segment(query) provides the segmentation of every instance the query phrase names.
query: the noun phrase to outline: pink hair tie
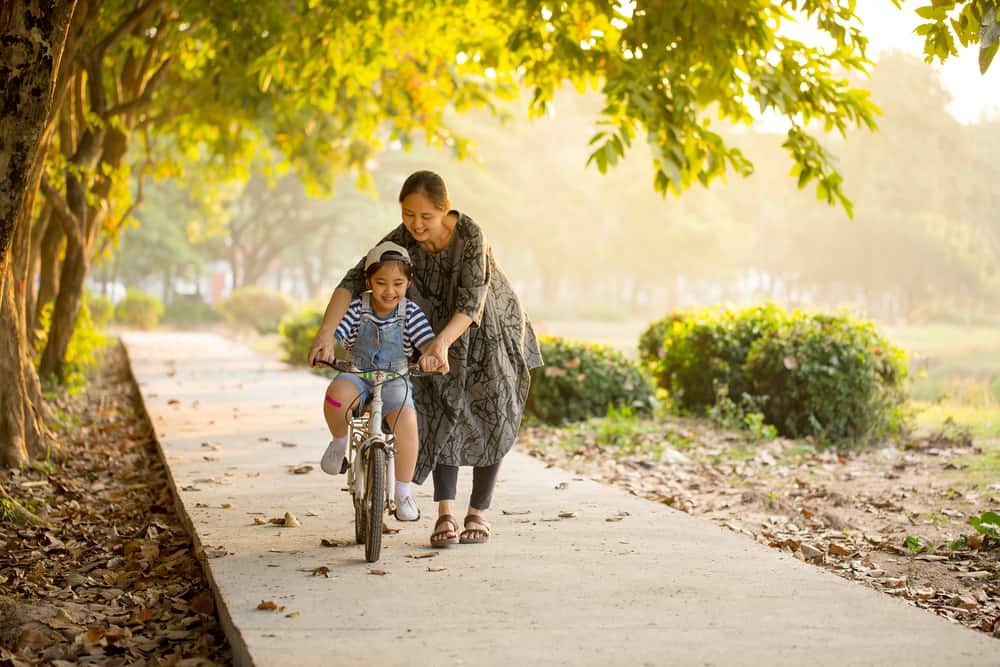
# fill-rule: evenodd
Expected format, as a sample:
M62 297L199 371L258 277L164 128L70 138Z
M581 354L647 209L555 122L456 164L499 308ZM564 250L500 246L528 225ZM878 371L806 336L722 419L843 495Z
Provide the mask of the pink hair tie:
M325 402L337 408L343 407L341 403L335 400L328 395L326 395L325 398Z

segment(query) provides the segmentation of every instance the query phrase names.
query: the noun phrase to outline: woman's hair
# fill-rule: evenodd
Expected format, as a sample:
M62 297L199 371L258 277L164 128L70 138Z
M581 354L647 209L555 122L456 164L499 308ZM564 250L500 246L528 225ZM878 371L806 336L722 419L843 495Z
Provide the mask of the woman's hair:
M397 264L401 272L408 281L412 282L412 271L410 263L397 256L390 256L381 261L371 264L365 272L365 276L366 282L370 281L371 277L380 269L390 263Z
M428 170L421 170L413 173L407 178L402 187L399 196L400 203L411 194L417 193L426 197L438 210L447 211L450 204L447 188L442 177L436 173Z

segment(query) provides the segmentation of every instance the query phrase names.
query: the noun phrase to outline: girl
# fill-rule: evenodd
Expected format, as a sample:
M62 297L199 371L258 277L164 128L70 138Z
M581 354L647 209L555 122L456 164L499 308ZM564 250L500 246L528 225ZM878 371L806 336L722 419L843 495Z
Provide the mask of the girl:
M376 368L403 371L415 350L423 351L435 337L423 310L404 296L411 282L411 264L408 252L396 243L386 242L375 247L366 256L364 268L367 291L353 300L335 330L335 339L342 342L356 367L363 370ZM411 378L405 376L383 384L381 393L386 423L390 425L395 436L395 484L396 519L402 521L417 521L420 515L412 495L411 486L418 450L417 422L413 401ZM339 474L346 469L345 454L348 442L347 425L351 411L358 402L363 406L371 396L372 384L370 380L344 372L330 383L324 405L324 415L333 437L321 460L321 469L328 474ZM421 365L430 370L436 365L433 358L421 359Z

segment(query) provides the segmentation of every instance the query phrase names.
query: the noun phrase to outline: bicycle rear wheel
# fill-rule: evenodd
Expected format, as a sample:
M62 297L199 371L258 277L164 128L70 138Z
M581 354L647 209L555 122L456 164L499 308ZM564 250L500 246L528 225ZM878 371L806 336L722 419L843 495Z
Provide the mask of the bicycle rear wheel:
M368 453L366 467L366 486L364 500L364 508L366 516L365 527L365 550L367 562L376 562L380 557L383 515L385 504L385 451L379 447L370 447Z
M354 496L353 500L355 513L355 534L356 544L364 543L366 538L366 523L365 516L364 501Z

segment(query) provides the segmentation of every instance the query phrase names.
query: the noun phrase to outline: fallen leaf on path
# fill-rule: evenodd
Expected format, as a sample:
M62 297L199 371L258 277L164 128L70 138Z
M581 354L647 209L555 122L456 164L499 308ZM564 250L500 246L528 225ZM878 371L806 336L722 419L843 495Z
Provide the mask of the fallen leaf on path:
M502 514L510 516L523 515L531 514L531 510L525 509L523 510L502 510Z
M447 570L447 567L443 566L429 566L427 569L428 572L441 572Z
M189 604L191 610L197 613L205 615L211 615L215 609L214 597L209 591L203 591L193 598L192 598Z
M387 571L380 569L370 569L369 571L368 569L368 574L372 575L383 576L387 575L388 573Z
M295 618L299 616L301 612L297 611L293 611L295 612L289 612L291 613L285 615L286 618Z
M265 442L266 442L270 441L270 438L266 436L262 436L258 438L258 441Z
M555 490L564 490L568 488L568 483L564 481L559 483L555 486Z
M234 506L230 503L224 503L219 506L223 509L230 509Z
M312 570L312 576L317 576L321 575L329 579L330 568L326 566L320 566Z
M418 559L432 558L437 556L439 552L432 552L428 551L426 552L411 552L408 556L409 558Z
M623 517L619 516L614 516L610 517L607 517L605 520L608 522L619 522L623 520Z
M563 511L558 514L558 517L562 519L570 518L574 518L576 517L576 513L575 512L567 511Z
M275 611L279 609L277 605L273 601L267 600L262 600L256 608L259 610Z
M286 441L280 441L280 445L283 447L297 447L297 443L290 442Z
M339 547L348 546L353 543L347 540L342 540L322 538L321 541L321 546L328 547Z
M313 466L309 465L302 465L300 466L290 466L288 469L289 472L293 474L307 474L313 470Z
M269 523L259 517L255 517L254 520L254 525L266 525Z
M400 532L400 529L396 528L391 528L387 523L383 522L382 534L387 535L396 534Z
M179 405L180 401L176 399L169 399L167 402L168 405L173 405L171 406Z
M298 527L302 525L296 518L296 517L289 512L286 512L283 519L283 525L286 527Z
M849 548L837 543L831 543L828 548L828 551L830 554L842 556L849 556L856 552L856 550Z

